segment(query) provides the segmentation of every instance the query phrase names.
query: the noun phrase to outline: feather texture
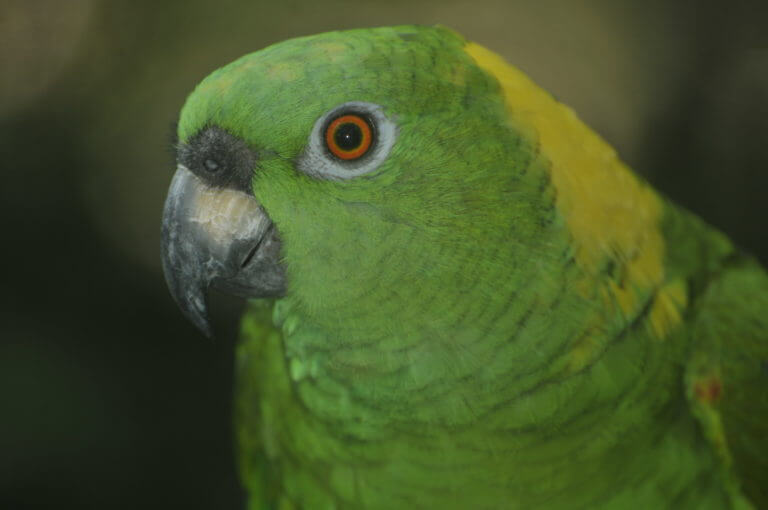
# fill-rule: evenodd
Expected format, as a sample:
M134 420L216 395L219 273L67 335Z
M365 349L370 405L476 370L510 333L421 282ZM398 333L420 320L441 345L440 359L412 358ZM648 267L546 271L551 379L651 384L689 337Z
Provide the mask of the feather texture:
M609 146L564 107L496 55L445 28L407 26L331 33L284 42L237 60L206 78L191 95L181 114L179 137L182 142L212 124L245 141L257 156L252 192L280 232L289 292L282 300L250 302L238 351L237 425L243 479L253 508L744 508L765 505L768 404L768 279L762 269L739 254L725 237L662 198L623 164ZM397 127L397 138L387 158L373 172L346 180L322 180L296 168L318 117L350 100L378 104Z

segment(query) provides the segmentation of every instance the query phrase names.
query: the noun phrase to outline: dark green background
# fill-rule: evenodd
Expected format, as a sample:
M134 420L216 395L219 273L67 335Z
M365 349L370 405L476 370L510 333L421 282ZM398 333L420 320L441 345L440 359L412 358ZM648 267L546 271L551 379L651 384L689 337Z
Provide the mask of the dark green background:
M238 303L217 296L213 304L219 339L206 341L183 319L166 291L159 265L159 224L163 199L174 167L169 148L170 126L190 89L211 70L239 56L285 38L334 29L402 23L444 23L501 53L565 102L615 146L624 158L659 188L728 233L741 245L768 262L766 186L768 157L768 2L571 1L302 1L268 2L216 1L0 0L0 223L2 235L2 289L0 301L0 508L237 508L242 502L235 475L230 427L233 341Z

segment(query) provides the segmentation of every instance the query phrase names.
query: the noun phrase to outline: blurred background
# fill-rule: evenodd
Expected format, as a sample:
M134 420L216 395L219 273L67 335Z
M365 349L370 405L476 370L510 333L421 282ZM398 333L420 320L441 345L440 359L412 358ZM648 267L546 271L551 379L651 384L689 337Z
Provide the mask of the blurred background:
M165 288L159 261L159 229L162 204L174 167L169 145L172 124L188 92L210 71L246 53L287 38L336 29L406 23L442 23L499 52L566 103L618 149L623 158L661 190L725 231L746 249L768 263L766 187L768 176L768 2L619 1L385 0L181 1L117 0L0 0L0 224L3 232L0 307L0 508L160 508L239 509L243 501L236 477L230 427L233 350L238 302L216 297L213 312L220 338L206 341L180 315Z

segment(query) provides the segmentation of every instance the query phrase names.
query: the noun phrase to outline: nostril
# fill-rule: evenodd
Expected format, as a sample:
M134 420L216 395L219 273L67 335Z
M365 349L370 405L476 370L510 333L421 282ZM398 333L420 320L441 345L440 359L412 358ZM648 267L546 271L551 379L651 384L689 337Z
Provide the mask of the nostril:
M220 166L218 162L214 160L209 158L204 161L204 166L207 171L212 172L216 172L219 170Z

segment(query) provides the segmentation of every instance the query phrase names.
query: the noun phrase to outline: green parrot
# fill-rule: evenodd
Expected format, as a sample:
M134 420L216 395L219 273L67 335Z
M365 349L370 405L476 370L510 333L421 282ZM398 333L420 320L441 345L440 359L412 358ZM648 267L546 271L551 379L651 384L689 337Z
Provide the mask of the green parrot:
M210 336L205 292L211 287L248 298L236 355L236 427L240 473L252 509L451 509L673 509L768 508L768 277L758 263L738 251L726 237L654 191L617 158L615 151L561 104L494 53L443 27L400 26L329 33L286 41L240 58L207 76L187 98L178 123L177 167L165 204L162 233L164 271L169 288L184 314Z

